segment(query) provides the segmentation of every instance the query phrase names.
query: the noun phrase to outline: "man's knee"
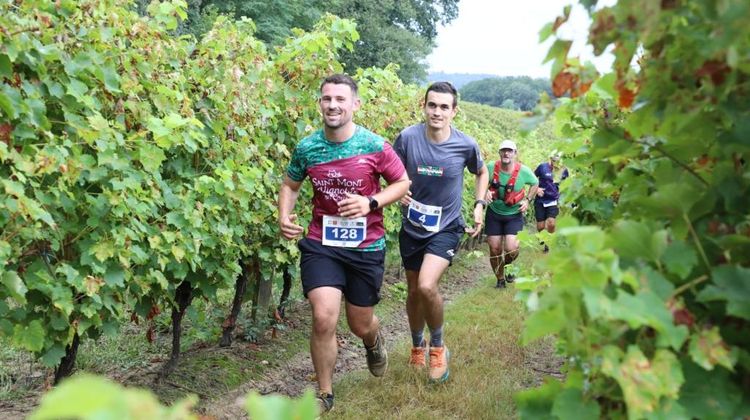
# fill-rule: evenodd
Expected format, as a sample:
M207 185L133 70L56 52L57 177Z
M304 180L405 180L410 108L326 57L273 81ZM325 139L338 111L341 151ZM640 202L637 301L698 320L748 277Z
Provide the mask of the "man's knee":
M374 318L370 317L369 319L349 319L349 326L352 333L359 337L363 337L369 334L373 326Z
M502 253L502 241L500 237L494 236L488 236L487 241L491 255L498 255Z
M503 242L505 254L515 253L517 255L519 247L519 241L515 235L508 235Z
M323 334L324 335L335 332L337 321L338 323L339 308L331 305L323 304L318 304L317 303L312 305L312 309L313 325L312 324L313 333L317 335Z
M556 222L555 218L548 218L546 221L546 226L547 230L551 233L555 233L554 232L556 228Z
M313 335L320 337L331 336L329 335L335 334L338 318L330 313L326 313L324 314L313 314L313 322L312 329Z
M543 231L546 227L546 225L544 221L540 222L537 222L536 225L537 231Z
M437 294L437 284L429 284L423 283L418 286L416 292L418 296L422 299L429 300Z

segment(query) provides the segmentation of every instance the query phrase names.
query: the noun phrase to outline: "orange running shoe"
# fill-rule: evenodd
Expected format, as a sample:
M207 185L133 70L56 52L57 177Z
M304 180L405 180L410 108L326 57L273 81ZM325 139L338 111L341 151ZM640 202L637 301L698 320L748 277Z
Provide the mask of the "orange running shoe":
M448 380L449 376L449 371L448 364L450 353L446 346L440 347L430 347L429 352L430 365L429 374L430 382L437 383L442 383Z
M415 367L420 369L426 367L426 361L427 351L426 342L422 341L422 346L418 347L413 347L411 350L411 354L409 360L409 366Z

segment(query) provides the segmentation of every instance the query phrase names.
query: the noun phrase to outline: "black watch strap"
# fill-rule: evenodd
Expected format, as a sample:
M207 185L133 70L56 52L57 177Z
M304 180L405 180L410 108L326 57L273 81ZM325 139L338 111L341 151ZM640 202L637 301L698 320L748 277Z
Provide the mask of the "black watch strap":
M368 196L367 198L369 199L369 207L371 211L372 211L376 210L379 206L379 202L372 196Z
M487 201L481 199L477 199L476 201L475 199L474 206L476 206L477 204L481 204L485 209L487 206Z

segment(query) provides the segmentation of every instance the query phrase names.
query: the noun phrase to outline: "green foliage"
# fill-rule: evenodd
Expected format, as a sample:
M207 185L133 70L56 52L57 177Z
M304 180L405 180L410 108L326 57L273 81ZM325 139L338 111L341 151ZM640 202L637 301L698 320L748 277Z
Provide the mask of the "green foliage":
M44 396L39 407L31 414L30 419L37 420L68 418L83 419L102 419L106 418L119 419L143 419L147 418L172 419L198 419L197 415L191 413L192 409L197 401L197 397L190 397L169 407L162 406L154 395L148 391L137 389L129 389L105 379L98 377L86 375L80 375L67 380ZM91 397L96 394L96 398Z
M342 17L356 21L361 40L353 51L342 53L342 61L350 72L357 68L384 67L393 62L399 66L397 73L401 79L407 82L417 82L425 79L426 72L423 60L431 52L439 24L447 24L458 16L458 0L361 0L357 1L338 0L324 4L325 10Z
M192 34L199 36L206 32L200 29L200 21L206 18L213 11L238 19L245 17L253 20L257 28L256 37L269 45L282 45L287 37L292 36L292 28L312 29L325 12L324 5L318 0L252 0L248 1L224 0L209 0L207 1L198 1L192 9L195 14L195 18L191 17L185 24Z
M536 105L542 92L551 93L551 87L548 79L534 79L527 76L520 76L516 77L492 77L467 83L460 90L462 100L498 107L528 111L532 110Z
M247 397L245 406L250 418L276 420L297 419L301 420L318 418L318 405L314 394L312 390L308 389L298 400L292 400L287 397L279 395L268 395L262 396L256 392L251 392Z
M166 419L183 420L202 418L192 411L197 401L196 396L191 396L168 407L161 405L155 396L147 390L127 388L100 377L85 375L79 375L67 380L44 396L39 407L28 417L32 420L58 419L62 418L79 419ZM301 398L295 400L277 395L261 396L254 392L247 396L245 408L250 418L275 419L316 419L318 409L313 392L308 390Z
M238 19L245 17L250 18L257 25L257 38L273 46L282 45L288 37L293 36L295 27L309 31L324 14L330 13L356 22L360 38L354 50L343 51L340 58L348 73L354 73L361 68L379 67L383 68L391 64L399 66L395 70L401 79L407 82L415 82L424 80L426 73L423 60L431 52L437 33L438 25L449 23L458 16L458 0L410 0L406 1L386 0L335 1L307 0L240 1L236 0L194 0L189 2L188 13L190 18L177 32L201 36L218 13Z
M218 290L233 285L241 257L259 258L266 273L296 263L296 246L278 239L275 197L292 147L318 123L317 92L321 78L341 70L336 52L351 47L358 37L352 22L325 15L310 33L300 32L272 53L253 36L254 24L220 17L202 39L169 36L186 16L186 3L180 0L148 5L149 17L140 16L132 3L43 1L14 5L2 3L0 42L0 162L0 321L0 332L17 346L35 353L49 367L57 364L75 335L94 338L115 333L130 311L150 319L160 306L172 306L176 287L188 280L195 296L215 301ZM391 70L366 69L356 75L363 86L363 97L375 104L360 122L390 136L414 114L393 112L416 106L413 88L405 88Z
M561 410L562 405L587 408L594 415L608 418L742 418L750 414L747 379L750 373L750 219L745 198L750 194L750 168L748 162L750 58L737 52L750 48L750 5L743 1L621 2L610 7L589 8L593 20L589 41L599 53L614 43L615 60L612 73L598 76L574 59L567 59L566 41L555 42L550 52L556 93L567 93L574 99L564 99L555 110L547 99L537 110L539 115L554 115L561 135L568 140L560 144L570 157L566 163L577 175L561 185L575 204L573 218L559 218L555 239L558 245L536 270L552 273L524 285L535 290L531 296L537 309L528 319L523 339L527 342L552 333L558 337L560 351L568 356L567 380L519 395L523 417L536 418L541 415L577 419L585 409ZM553 25L546 28L543 35L553 35Z

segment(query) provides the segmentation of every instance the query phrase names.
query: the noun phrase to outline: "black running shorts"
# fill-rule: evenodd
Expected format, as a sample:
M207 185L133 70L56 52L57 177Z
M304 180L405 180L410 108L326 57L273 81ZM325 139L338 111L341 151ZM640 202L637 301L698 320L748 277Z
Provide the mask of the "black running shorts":
M463 223L457 218L442 230L429 237L420 239L412 237L402 228L399 234L399 246L403 265L406 270L415 271L420 271L425 254L432 254L445 259L451 262L457 250L465 230Z
M542 222L549 218L554 218L558 216L559 212L559 206L555 205L544 207L540 200L535 200L534 205L535 213L535 217L537 222Z
M485 234L489 236L517 235L517 233L523 229L524 221L523 217L520 213L507 216L496 213L490 209L487 210L485 218Z
M379 293L382 283L384 272L385 250L375 251L359 251L340 247L324 246L321 242L303 238L297 243L301 253L301 259L300 263L303 291L305 298L312 289L324 286L334 287L340 289L348 302L357 306L368 307L376 305L380 299Z

